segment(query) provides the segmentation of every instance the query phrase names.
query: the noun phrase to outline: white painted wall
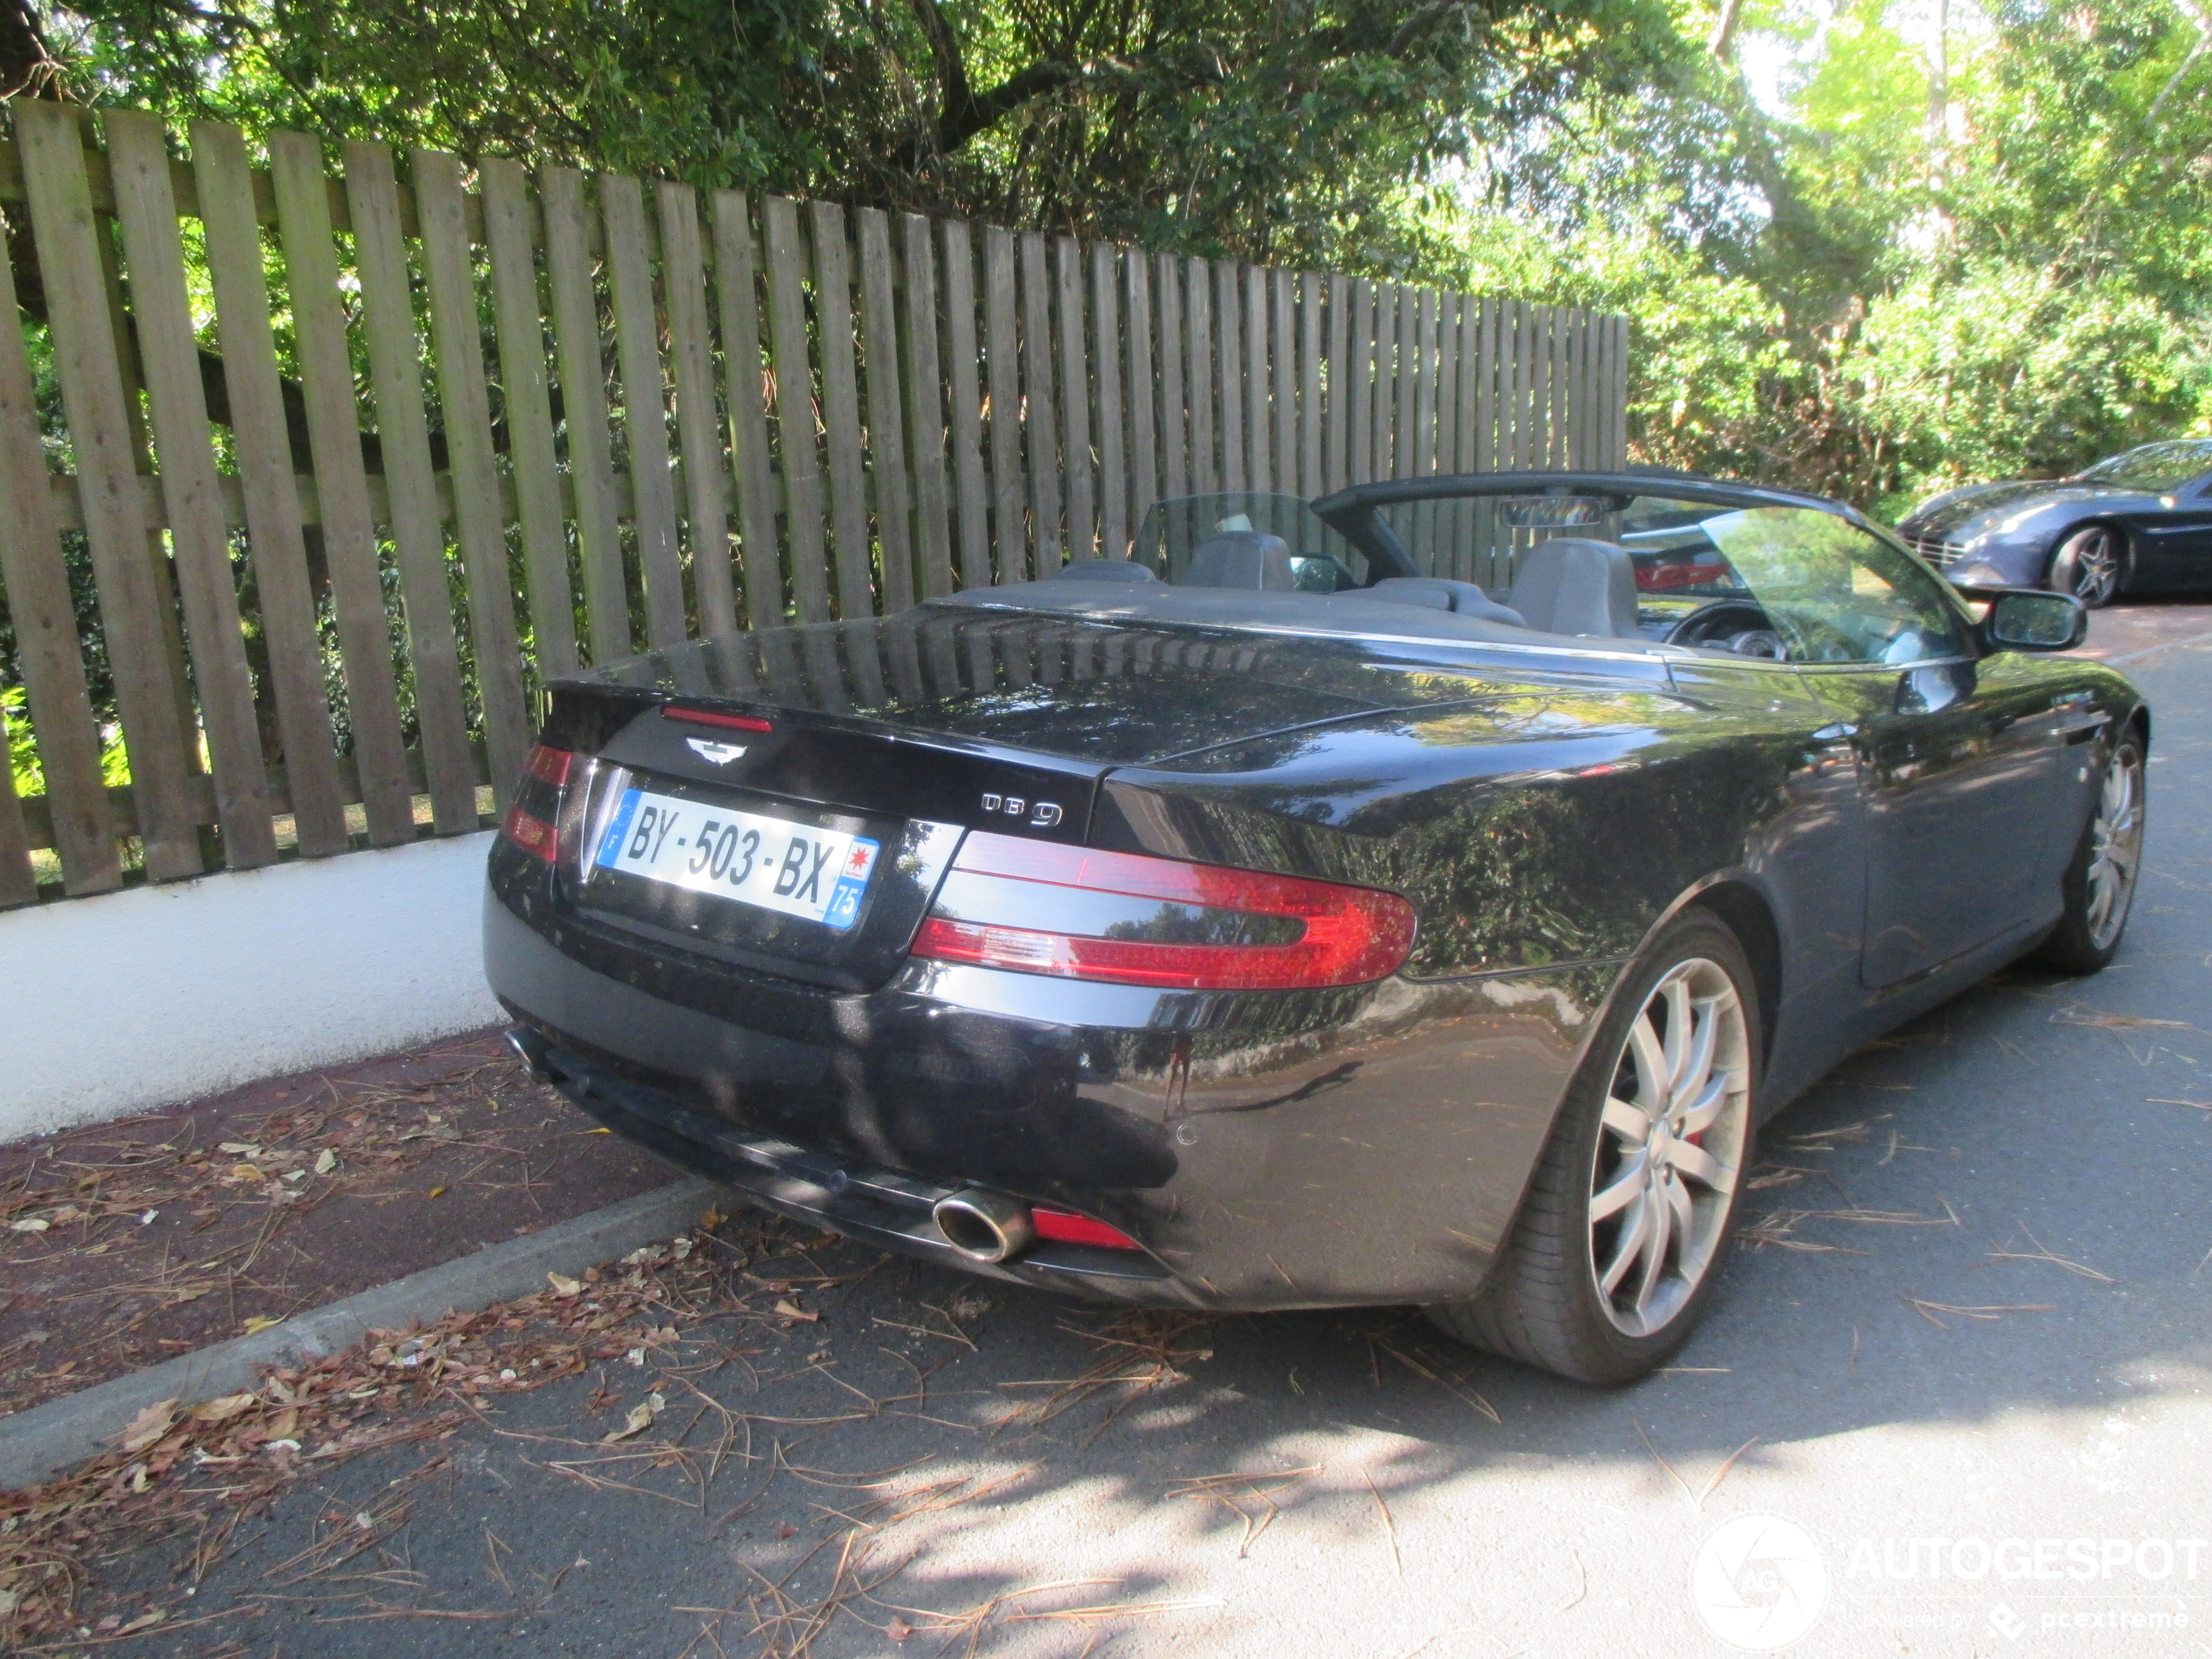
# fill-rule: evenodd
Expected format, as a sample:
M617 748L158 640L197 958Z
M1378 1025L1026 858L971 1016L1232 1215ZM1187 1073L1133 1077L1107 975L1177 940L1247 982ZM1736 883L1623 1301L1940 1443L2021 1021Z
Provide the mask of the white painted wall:
M0 912L0 1142L205 1096L258 1078L371 1055L494 1022L502 1013L483 981L479 927L489 832Z

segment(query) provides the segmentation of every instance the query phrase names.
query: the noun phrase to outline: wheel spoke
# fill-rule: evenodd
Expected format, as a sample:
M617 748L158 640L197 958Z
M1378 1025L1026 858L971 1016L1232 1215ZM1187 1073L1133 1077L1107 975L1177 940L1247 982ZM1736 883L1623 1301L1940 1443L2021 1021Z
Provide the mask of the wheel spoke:
M1635 1208L1622 1224L1614 1257L1600 1276L1600 1286L1608 1297L1614 1292L1639 1255L1649 1232L1653 1206L1646 1194L1639 1193Z
M1629 1048L1637 1076L1637 1103L1649 1114L1656 1116L1666 1109L1669 1068L1666 1055L1648 1011L1637 1018L1629 1029Z
M1641 1149L1650 1135L1651 1116L1639 1106L1614 1096L1607 1098L1602 1115L1605 1127L1622 1140Z
M2115 901L2114 887L2108 880L2101 880L2095 882L2087 917L2092 935L2101 935Z
M1648 1311L1654 1292L1665 1273L1669 1244L1672 1235L1673 1210L1662 1196L1655 1195L1648 1204L1651 1219L1649 1237L1643 1246L1643 1269L1635 1297L1635 1305L1639 1313Z
M1640 1148L1632 1158L1623 1161L1619 1176L1610 1184L1594 1194L1589 1210L1593 1223L1608 1218L1636 1198L1645 1188L1648 1157Z
M1670 1143L1667 1151L1668 1161L1685 1177L1695 1180L1717 1192L1725 1194L1733 1190L1733 1177L1711 1153L1695 1144L1678 1140Z
M1669 1012L1663 1049L1665 1065L1664 1087L1669 1101L1683 1082L1689 1057L1695 1015L1689 987L1685 977L1678 974L1669 979L1662 988Z
M1689 1137L1702 1134L1716 1120L1727 1103L1731 1077L1724 1073L1710 1080L1704 1091L1683 1114L1678 1130L1680 1136Z
M1676 1080L1669 1106L1678 1116L1683 1109L1683 1103L1697 1098L1704 1088L1711 1070L1720 1023L1717 998L1703 998L1693 1004L1694 1028L1683 1074Z
M1694 1200L1685 1183L1678 1181L1666 1184L1663 1196L1673 1211L1676 1233L1683 1241L1683 1247L1686 1252L1694 1234L1695 1213Z

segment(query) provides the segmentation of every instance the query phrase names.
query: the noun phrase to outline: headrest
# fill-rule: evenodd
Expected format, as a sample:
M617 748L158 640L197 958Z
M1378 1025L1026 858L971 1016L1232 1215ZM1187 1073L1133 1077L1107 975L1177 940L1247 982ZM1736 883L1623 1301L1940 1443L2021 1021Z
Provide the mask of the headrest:
M1201 541L1192 551L1188 570L1180 582L1182 586L1291 592L1296 589L1287 545L1278 536L1251 530L1218 531Z
M1519 558L1509 602L1533 630L1570 636L1638 638L1634 565L1627 550L1615 543L1562 536L1539 543Z
M1153 583L1159 579L1150 567L1123 558L1089 558L1072 562L1055 570L1048 572L1044 579L1123 583Z

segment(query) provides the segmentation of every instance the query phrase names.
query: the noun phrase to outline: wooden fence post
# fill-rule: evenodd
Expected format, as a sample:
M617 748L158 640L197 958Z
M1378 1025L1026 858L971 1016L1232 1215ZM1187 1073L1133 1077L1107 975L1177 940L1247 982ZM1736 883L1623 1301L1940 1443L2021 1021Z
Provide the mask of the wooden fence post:
M225 862L235 869L273 863L277 853L239 612L189 301L165 135L158 118L136 111L111 111L105 124L152 428L202 725L211 762Z

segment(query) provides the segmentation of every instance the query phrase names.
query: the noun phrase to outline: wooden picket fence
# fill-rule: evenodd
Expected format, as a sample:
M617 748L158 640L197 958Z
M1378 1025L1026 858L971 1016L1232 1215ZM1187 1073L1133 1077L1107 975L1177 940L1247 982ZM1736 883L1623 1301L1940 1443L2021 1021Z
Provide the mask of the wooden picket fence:
M963 585L1022 580L1070 556L1123 553L1154 500L1229 489L1316 495L1359 479L1499 468L1619 464L1625 452L1625 324L1616 317L777 198L444 154L349 142L334 172L317 137L277 133L258 163L237 128L195 123L181 159L158 117L20 100L0 151L1 307L24 325L0 330L0 583L44 793L21 797L0 766L0 905L114 889L135 869L156 881L475 829L520 771L534 685L586 664L731 630L885 613ZM103 732L88 664L111 682L114 722ZM80 621L71 565L91 571L97 612ZM1507 549L1453 572L1502 581ZM103 784L118 726L130 782Z

